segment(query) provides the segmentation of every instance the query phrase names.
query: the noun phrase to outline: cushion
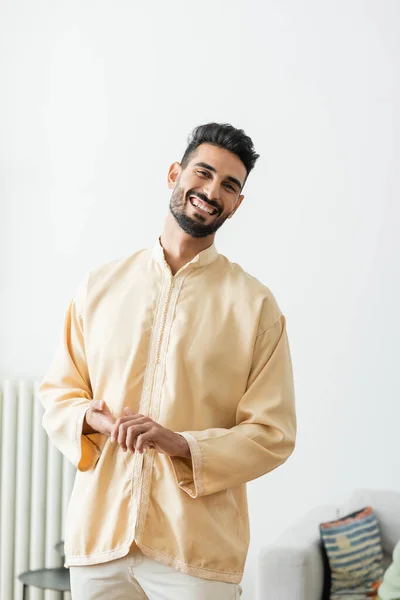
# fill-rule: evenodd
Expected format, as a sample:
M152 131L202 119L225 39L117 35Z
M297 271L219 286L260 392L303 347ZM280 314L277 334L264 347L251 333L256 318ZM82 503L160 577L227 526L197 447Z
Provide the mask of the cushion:
M353 600L364 600L368 598L376 598L377 590L381 581L383 573L382 561L383 555L379 525L375 514L371 506L363 509L334 521L321 524L320 529L321 538L326 555L330 573L330 600L345 600L348 596Z
M346 503L342 511L336 518L346 515L366 506L372 506L379 523L384 553L392 555L394 549L396 544L400 538L400 513L399 509L400 503L400 491L386 490L364 490L355 490L349 502Z

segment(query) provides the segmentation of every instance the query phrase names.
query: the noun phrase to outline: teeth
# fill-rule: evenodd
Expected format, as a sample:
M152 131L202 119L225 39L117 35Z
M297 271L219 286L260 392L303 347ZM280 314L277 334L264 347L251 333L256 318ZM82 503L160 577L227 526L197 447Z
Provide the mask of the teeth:
M214 213L214 209L211 209L201 204L200 203L195 197L191 197L192 201L193 204L197 207L204 212L207 212L208 214L212 214Z

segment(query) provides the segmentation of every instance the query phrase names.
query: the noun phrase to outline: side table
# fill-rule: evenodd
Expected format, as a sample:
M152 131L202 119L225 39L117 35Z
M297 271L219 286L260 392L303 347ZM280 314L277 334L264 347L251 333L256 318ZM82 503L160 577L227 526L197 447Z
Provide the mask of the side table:
M22 600L27 600L27 593L28 587L32 586L44 590L49 590L65 592L70 591L70 576L69 569L62 567L57 568L51 568L28 571L23 573L18 576L18 580L23 584L23 591Z
M64 599L64 592L70 591L70 576L69 569L62 567L58 567L56 568L46 568L24 572L18 576L18 580L23 584L23 589L22 600L27 600L27 595L28 587L32 586L44 590L62 591ZM64 542L61 541L56 544L55 548L60 555L64 558Z

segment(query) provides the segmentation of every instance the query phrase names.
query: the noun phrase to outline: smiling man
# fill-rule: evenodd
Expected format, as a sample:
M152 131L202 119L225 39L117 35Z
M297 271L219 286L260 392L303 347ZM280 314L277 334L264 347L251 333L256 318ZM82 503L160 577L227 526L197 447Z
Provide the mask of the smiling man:
M67 311L62 342L39 391L45 410L43 424L52 441L78 468L68 513L65 548L67 564L71 567L72 600L148 599L153 600L225 600L238 598L249 541L246 483L269 472L285 462L294 448L296 426L292 371L285 319L269 289L219 253L214 244L215 232L237 211L242 201L244 184L258 157L249 136L228 124L209 123L195 128L181 162L173 162L167 176L172 195L163 233L154 247L93 270L79 288Z
M169 182L174 186L178 177L178 184L172 195L170 206L171 212L181 229L192 238L207 238L207 243L225 220L233 215L241 203L244 197L241 192L248 173L240 158L234 155L228 150L216 147L209 143L203 143L198 148L195 156L190 161L190 170L182 167L186 167L191 154L187 152L181 164L175 163L171 166L169 174ZM203 190L204 186L212 193L208 197ZM230 168L231 172L237 176L223 172ZM216 190L218 185L218 193L213 194ZM193 206L192 211L188 205ZM193 185L192 189L186 189Z

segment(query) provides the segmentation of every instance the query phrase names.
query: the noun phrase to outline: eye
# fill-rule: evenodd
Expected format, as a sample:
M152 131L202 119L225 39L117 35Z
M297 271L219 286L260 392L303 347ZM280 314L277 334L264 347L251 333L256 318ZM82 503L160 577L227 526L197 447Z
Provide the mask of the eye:
M209 176L209 173L206 171L202 170L199 170L196 172L202 176L207 177Z
M234 192L235 192L235 189L231 184L227 183L226 182L225 187L228 188Z

